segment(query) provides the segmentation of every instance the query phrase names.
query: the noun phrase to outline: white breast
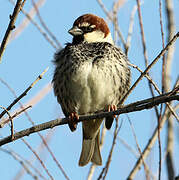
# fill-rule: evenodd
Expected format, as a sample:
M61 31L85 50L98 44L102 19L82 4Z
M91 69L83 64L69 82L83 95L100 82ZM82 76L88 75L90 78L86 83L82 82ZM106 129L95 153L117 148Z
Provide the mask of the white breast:
M73 83L72 84L71 90L73 91L73 97L77 103L77 109L76 109L79 114L83 114L93 112L107 108L107 105L111 104L114 98L112 97L114 96L112 87L110 85L111 77L109 77L110 73L111 72L105 72L104 69L100 69L102 68L95 66L97 65L92 65L92 63L85 63L84 65L79 68L77 75L72 78ZM108 69L105 70L109 71Z

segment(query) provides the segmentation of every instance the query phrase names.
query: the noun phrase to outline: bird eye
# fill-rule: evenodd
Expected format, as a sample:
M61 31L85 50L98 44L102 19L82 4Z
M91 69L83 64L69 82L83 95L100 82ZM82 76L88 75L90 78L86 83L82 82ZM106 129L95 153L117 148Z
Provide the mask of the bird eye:
M80 28L82 29L81 30L85 33L92 32L94 28L93 28L89 26L84 26Z

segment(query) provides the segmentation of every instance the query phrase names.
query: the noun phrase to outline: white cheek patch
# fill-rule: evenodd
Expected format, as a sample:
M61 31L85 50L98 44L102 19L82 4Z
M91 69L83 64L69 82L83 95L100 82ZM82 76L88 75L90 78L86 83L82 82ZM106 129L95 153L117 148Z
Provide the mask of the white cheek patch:
M100 31L94 31L92 32L91 32L84 34L84 39L88 42L93 42L102 41L103 38L104 40L104 33Z
M105 34L101 31L95 31L91 32L84 34L84 38L86 42L108 42L112 44L113 44L113 42L112 37L110 33L105 37Z

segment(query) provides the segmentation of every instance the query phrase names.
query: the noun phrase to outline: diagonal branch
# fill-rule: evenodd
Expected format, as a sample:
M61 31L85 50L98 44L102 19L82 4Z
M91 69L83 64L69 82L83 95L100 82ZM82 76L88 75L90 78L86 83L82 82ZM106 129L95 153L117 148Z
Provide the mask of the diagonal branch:
M14 112L9 113L12 114L13 121L15 120L15 117L14 118L13 116L18 112L19 112L22 112L25 108L25 113L30 121L29 116L27 114L26 107L33 107L48 94L51 90L52 89L51 82L48 83L38 92L29 100L25 103L24 104L20 103L20 102L19 100L20 108L15 109ZM15 98L17 98L17 96L13 89L3 80L0 77L0 82L1 82L5 85L6 85L8 89L12 92ZM11 120L8 118L2 118L2 120L0 122L0 128L3 128L5 124L6 124ZM19 113L18 114L18 116L15 116L19 118Z
M145 66L147 69L148 64L148 60L147 49L145 37L143 23L142 19L142 15L140 5L139 0L135 0L137 1L138 12L139 22L140 26L141 34L142 41L143 51ZM148 80L148 84L150 92L152 96L153 98L154 96L154 92L152 88L151 82L149 81ZM153 107L155 108L155 111L157 119L159 119L159 113L157 107ZM149 72L146 74L149 75Z
M168 102L174 100L178 100L179 102L179 94L175 95L177 91L178 93L179 88L178 86L177 88L170 92L157 97L151 98L145 100L139 101L135 103L130 104L116 111L106 112L99 113L92 115L83 115L79 117L79 122L86 120L89 120L103 118L109 116L122 114L131 112L140 111L142 110L151 108L162 103ZM33 126L33 127L26 129L14 134L14 136L13 141L23 137L25 136L29 136L31 134L47 129L52 128L56 126L67 124L69 122L69 118L62 118L64 119L59 118L48 122ZM0 146L12 142L11 135L0 140Z
M142 164L143 159L147 159L146 158L151 151L151 149L153 146L157 138L158 133L158 126L157 126L154 131L151 138L150 137L149 141L145 147L143 151L141 156L138 159L134 167L131 171L128 177L127 176L127 180L133 180L136 174L140 169ZM159 128L162 129L168 117L168 113L170 112L168 108L167 107L167 111L166 111L161 119L160 123L160 127Z
M135 82L133 85L125 95L122 99L121 101L121 105L129 95L134 89L140 81L147 73L151 68L160 58L161 57L162 57L169 48L170 47L172 46L175 41L176 41L179 36L179 32L178 32L165 47L159 54L151 63L139 77Z
M20 99L21 99L25 96L30 89L41 79L42 79L43 75L45 74L48 69L47 67L38 77L24 92L18 97L6 108L8 112ZM6 111L4 110L0 115L0 120L2 118L5 113L6 115Z
M0 61L1 63L2 56L7 44L8 40L10 36L10 34L15 27L15 25L14 25L19 12L20 12L21 9L24 4L25 0L23 3L22 0L17 0L17 3L16 4L12 15L10 15L10 21L7 29L1 44L0 49Z
M99 179L105 180L106 177L109 169L110 163L111 165L113 150L114 152L114 147L116 144L116 140L119 132L122 126L122 122L124 121L121 121L120 127L118 124L118 119L116 119L116 124L113 136L113 140L111 148L107 159L106 163L99 176L97 180L101 180ZM118 117L119 119L119 116Z
M57 48L58 46L61 50L62 48L62 47L60 43L55 36L50 30L46 24L41 16L37 5L34 0L32 0L32 3L34 7L37 14L37 16L39 19L42 26L53 40L57 45Z

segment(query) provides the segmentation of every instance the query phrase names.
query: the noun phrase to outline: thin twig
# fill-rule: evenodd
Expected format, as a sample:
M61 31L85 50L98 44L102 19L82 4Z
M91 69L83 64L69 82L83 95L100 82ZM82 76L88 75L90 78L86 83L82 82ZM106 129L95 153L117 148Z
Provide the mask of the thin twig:
M18 153L12 150L9 150L1 148L0 147L0 151L2 151L10 155L17 161L18 161L23 168L27 173L28 174L33 178L37 180L38 178L37 176L33 174L29 168L30 166L42 179L47 180L41 173L38 169L33 166L32 165L30 161L28 161L18 154L16 154Z
M63 168L60 164L56 158L54 154L51 150L47 143L41 134L38 132L38 133L42 140L48 151L52 157L57 166L60 170L64 176L66 178L64 179L70 180Z
M159 7L160 21L161 32L162 42L162 47L164 48L165 45L164 36L163 24L162 19L162 4L161 0L159 0ZM164 86L165 82L164 78L165 66L166 61L165 60L165 55L163 56L162 69L162 94L164 91Z
M41 79L42 79L43 75L45 74L48 69L47 67L38 77L24 92L18 97L6 108L8 111L21 99L25 96L26 96L29 90ZM6 115L6 113L5 109L0 115L0 120L5 113Z
M137 146L138 151L141 157L143 165L144 165L144 169L146 174L146 180L149 180L149 175L148 168L146 166L145 162L143 158L142 152L138 142L136 134L134 130L134 128L130 119L128 115L127 116L130 126L132 130L133 135Z
M120 143L131 153L138 159L140 155L137 151L132 148L125 140L118 136L117 138ZM146 171L149 173L153 180L157 179L154 174L153 174L148 166L145 162L143 162L145 165Z
M42 99L50 92L52 88L51 83L51 82L48 83L32 97L32 98L22 105L22 104L19 100L20 108L15 109L13 113L11 114L16 114L14 113L19 112L26 107L28 107L33 106L33 107ZM17 96L13 89L3 80L0 77L0 80L13 94L16 99L17 97ZM5 127L3 126L9 122L9 118L2 118L2 121L0 121L0 128ZM25 112L25 115L28 116L28 120L29 118L29 117L26 113L28 112ZM14 121L16 117L13 117L13 121ZM20 115L19 113L18 116ZM31 121L30 119L29 121Z
M54 133L56 129L55 128L52 130L47 132L45 136L44 135L44 139L45 139L47 143L49 143L51 139L52 138ZM42 155L45 145L44 144L42 140L41 142L38 146L35 151L36 151L37 154L41 154ZM18 180L22 179L22 177L24 174L24 170L22 167L16 174L14 180ZM27 159L28 163L30 161L31 164L33 164L35 160L37 160L36 156L32 155L31 154L31 158L30 156L28 161Z
M20 7L20 12L24 6L24 5L26 1L27 0L23 0L23 1Z
M108 11L104 5L101 0L97 0L98 3L104 12L111 21L113 20L113 19L111 15Z
M120 127L118 124L118 119L116 119L116 126L114 132L113 140L110 152L108 156L108 161L107 159L106 166L103 168L105 168L104 177L103 175L103 180L105 180L109 169L110 163L111 165L113 150L114 152L114 148L116 144L116 140L120 130L122 126L122 122L124 121L121 121ZM118 117L119 119L119 116Z
M55 156L49 147L46 141L40 133L38 131L38 134L42 140L43 143L47 149L50 154L57 165L58 167L61 171L67 180L69 180L69 179L63 168L60 164L55 157ZM17 98L16 94L12 88L4 81L1 78L0 81L6 85L10 91L14 94L15 98ZM35 125L34 123L27 113L26 111L26 116L27 116L29 121L30 121L33 126ZM8 120L8 119L5 120L0 123L1 128L6 122L7 124ZM46 86L44 87L49 87L48 89L50 88L51 90L51 86L50 83ZM43 96L44 95L43 91L40 91L40 96ZM21 104L20 100L19 103L21 107L21 109L25 107ZM32 99L30 104L29 102L30 105L31 103L34 104L36 103L32 103ZM34 101L37 102L37 101L38 100ZM36 96L38 96L37 94Z
M22 21L16 28L10 36L8 43L17 38L25 29L29 24L30 22L28 18L26 16ZM36 14L36 12L33 6L28 12L28 15L33 19ZM45 0L39 0L37 1L36 2L36 6L37 4L38 8L42 6L45 2ZM13 0L8 0L11 4L15 5L15 1ZM21 11L23 14L23 10L21 7Z
M114 44L116 44L117 40L117 31L116 27L118 27L118 22L117 13L118 9L117 2L115 3L114 1L113 6L113 11L112 9L113 17L114 31L114 33L113 38L114 36L113 41L114 39Z
M39 156L35 151L36 150L33 150L33 148L28 144L24 138L21 138L21 139L30 150L31 151L32 151L32 152L38 160L48 175L51 180L54 180L53 176L50 174L47 168L44 163Z
M162 94L159 89L155 83L149 75L145 74L145 76L148 80L148 82L149 80L157 92L161 95L162 95ZM179 118L178 117L171 105L167 102L166 103L166 104L170 110L172 114L177 120L179 123ZM137 66L128 62L128 65L136 69L141 73L143 73L143 71ZM176 84L174 87L174 88L177 87L177 81Z
M21 138L21 141L31 150L29 151L33 151L32 152L40 163L50 178L52 180L54 180L52 176L49 172L45 165L39 156L35 151L28 143L24 138ZM13 138L12 142L14 140Z
M161 95L162 94L156 84L148 74L143 75L149 80L147 81L151 81L150 82L158 93ZM131 67L137 69L142 75L143 71L136 65L132 64L128 62L128 65L131 66Z
M136 4L133 8L133 9L130 16L130 21L129 25L127 38L126 43L126 49L125 54L128 55L128 52L130 47L132 36L133 29L134 23L134 18L137 8Z
M137 1L137 6L139 21L140 27L142 40L143 50L144 57L146 68L148 65L148 58L147 54L146 43L145 38L143 25L141 11L140 7L140 3L139 0L135 0Z
M110 20L112 22L113 22L116 32L117 30L118 36L119 36L124 47L126 50L126 44L121 32L119 28L118 24L116 24L114 18L113 17L108 11L105 7L101 0L97 0L98 3L106 15Z
M57 51L59 49L49 37L47 34L48 33L45 33L42 29L39 25L37 25L39 24L34 21L32 15L33 17L33 8L32 11L29 12L29 14L25 11L22 9L21 11L27 18L38 30L47 41L48 42L53 46L51 47L54 47ZM9 0L10 2L14 4L14 1L13 0Z
M120 128L118 124L118 119L116 119L116 125L114 131L113 140L112 144L108 157L107 161L99 176L97 180L103 179L104 180L105 180L106 176L108 172L111 161L114 148L114 147L116 143L116 139L119 132L122 126L122 122L124 121L121 121Z
M134 89L140 81L147 73L155 63L159 60L161 56L163 56L170 46L174 45L173 44L179 36L179 31L173 38L166 46L159 54L151 63L140 76L135 82L133 85L125 95L122 99L121 102L122 105L125 100Z
M14 132L13 134L14 131L13 126L12 117L9 112L5 107L1 106L0 107L0 108L4 109L4 112L5 110L8 115L11 123L11 127L10 125L11 129L11 139L13 140L14 135L13 137Z
M142 157L141 156L138 159L136 163L130 173L127 179L130 180L134 179L135 176L138 171L138 169L139 171L142 164L142 159L143 156L143 159L145 159L148 155L151 150L151 149L153 146L157 138L158 132L158 126L157 126L154 131L151 138L150 137L149 141L143 151L142 154ZM163 115L160 122L160 129L162 129L168 117L168 113L170 112L168 108L166 108L166 112Z
M10 21L7 29L1 44L0 49L0 64L1 62L2 56L7 44L8 40L10 36L10 34L15 27L15 22L17 18L18 14L20 11L22 5L24 5L22 2L22 0L17 0L16 4L14 8L13 14L11 15L10 16Z
M139 22L141 33L142 41L143 51L144 57L145 65L146 69L148 65L148 58L146 44L144 32L143 22L142 19L142 15L141 11L140 4L139 0L135 0L137 1L138 12ZM152 97L154 97L154 94L150 81L148 81L149 88L151 93ZM155 111L157 119L159 118L159 113L157 108L155 105L154 109L155 107ZM146 73L149 75L149 72Z
M179 100L179 95L173 95L169 96L174 92L172 90L171 92L164 95L158 96L154 98L150 98L146 100L141 101L142 103L139 101L135 103L131 103L134 105L132 106L128 105L128 108L127 106L120 109L116 111L107 112L99 113L93 115L87 116L89 115L83 115L79 117L79 122L86 120L98 119L103 118L108 116L117 115L125 113L133 112L151 108L159 104L167 102L174 100ZM60 119L57 119L40 124L19 132L14 134L14 140L16 140L25 136L28 136L33 133L41 131L47 129L52 128L56 126L67 124L69 122L69 118L62 118L64 119L58 118ZM10 142L12 142L10 136L9 136L0 140L0 146L1 146Z
M125 0L122 1L122 0L116 2L114 2L112 14L114 15L109 17L109 18L112 17L112 19L110 19L114 25L114 27L115 31L114 31L118 36L120 38L126 52L126 44L122 34L120 30L118 22L117 13L119 9L125 2ZM116 39L117 38L113 39L116 40Z
M139 156L140 154L131 146L125 141L127 140L122 139L120 136L118 137L117 138L119 142L120 143L132 154L137 158L139 158Z
M34 1L35 0L32 0L32 3L37 13L38 19L39 17L40 22L43 27L51 37L60 49L61 48L63 47L61 45L55 36L49 29L42 18L39 11L38 7Z
M39 161L44 169L47 173L49 175L50 179L54 179L53 178L50 174L42 161L38 155L26 141L22 138L23 139L21 139L24 143L32 152ZM14 91L6 82L2 81L10 90L14 95L16 97L17 97ZM20 104L23 109L22 103L21 105L20 101L19 100L19 102ZM13 142L13 139L12 140Z
M11 117L12 118L7 118L5 121L1 122L0 123L0 128L4 127L5 123L6 124L13 119L19 115L27 110L28 109L33 107L30 105L24 108L19 111L15 112Z

